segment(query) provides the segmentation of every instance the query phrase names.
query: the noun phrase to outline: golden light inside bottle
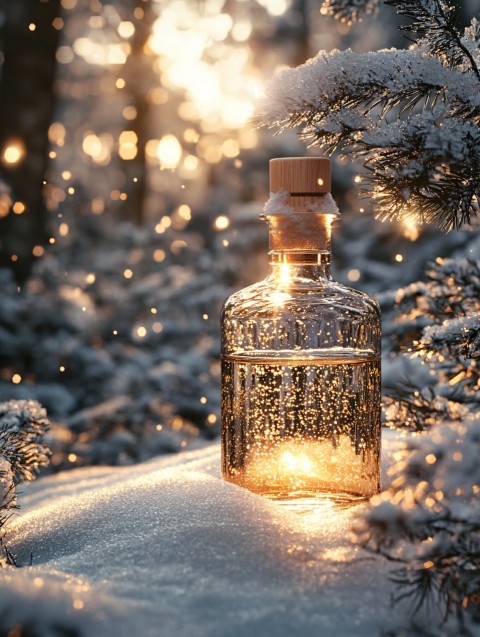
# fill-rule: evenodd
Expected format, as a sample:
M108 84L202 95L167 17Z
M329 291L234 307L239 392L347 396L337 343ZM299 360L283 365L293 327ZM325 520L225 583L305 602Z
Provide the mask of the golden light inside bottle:
M357 502L358 496L369 497L379 491L379 439L378 417L380 368L379 359L372 351L349 350L338 351L335 357L327 350L305 351L271 351L259 350L223 359L223 373L226 380L222 397L224 418L229 425L224 434L224 472L227 479L253 491L283 499L320 495L332 498L342 494Z

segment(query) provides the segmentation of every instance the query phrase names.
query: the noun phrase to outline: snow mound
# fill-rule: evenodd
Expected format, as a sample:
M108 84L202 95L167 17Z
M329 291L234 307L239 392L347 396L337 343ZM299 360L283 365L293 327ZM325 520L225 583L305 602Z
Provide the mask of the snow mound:
M361 507L345 510L325 510L320 514L295 514L264 498L222 481L219 475L219 448L216 444L197 451L161 458L128 468L88 468L62 473L26 486L20 500L22 512L9 527L8 543L19 564L27 565L33 552L33 565L23 569L6 568L0 571L0 633L4 621L22 623L34 614L39 626L63 622L89 637L118 637L136 635L143 637L314 637L334 635L338 637L373 637L382 629L405 623L405 609L391 609L388 565L351 545L349 529ZM398 442L388 438L384 446L387 461Z

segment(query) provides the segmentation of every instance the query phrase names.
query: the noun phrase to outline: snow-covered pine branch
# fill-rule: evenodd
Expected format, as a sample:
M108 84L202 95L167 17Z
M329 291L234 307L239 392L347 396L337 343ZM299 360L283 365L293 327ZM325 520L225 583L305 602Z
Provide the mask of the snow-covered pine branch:
M278 128L299 127L301 136L313 146L318 146L328 153L338 150L340 154L363 162L367 174L368 192L379 204L379 216L383 219L415 218L422 223L433 223L445 230L458 228L478 212L478 197L480 193L480 120L479 27L475 19L459 40L460 49L454 49L450 14L444 19L443 2L435 0L411 0L397 5L413 6L429 15L438 17L437 36L426 36L407 50L388 50L359 54L348 51L320 52L316 57L296 69L287 69L276 76L267 88L267 95L257 111L260 124ZM440 32L451 38L452 55L448 57L435 39Z
M478 614L478 592L480 588L480 468L478 457L480 450L480 419L472 415L463 421L435 427L430 434L407 438L405 449L397 454L397 463L391 470L392 483L390 488L372 500L372 506L357 529L358 540L371 550L399 564L393 580L400 586L399 598L410 598L415 611L425 603L439 604L445 616L453 614L460 616L465 610Z
M430 52L435 55L450 67L462 66L463 70L468 69L472 71L480 82L480 71L478 61L478 50L473 52L463 39L461 31L457 27L456 22L459 9L458 2L450 0L385 0L385 4L395 7L398 13L411 19L411 23L399 29L421 35ZM469 31L466 35L467 39L478 42L478 24L476 20L472 24L473 31Z
M49 426L45 411L36 401L28 401L11 401L0 404L0 545L3 545L3 528L10 516L13 509L17 508L15 489L16 485L24 481L33 480L39 468L47 464L50 453L47 447L42 443L42 439ZM7 562L10 554L4 546L7 556Z
M351 22L361 19L364 15L368 15L376 13L382 0L324 0L321 9L321 13L331 15L342 21Z
M33 480L40 467L48 464L49 452L48 447L41 443L41 439L48 429L49 425L45 411L36 401L11 401L0 404L0 456L9 462L14 479L18 483Z
M465 316L477 310L480 296L480 261L466 257L457 257L448 259L438 258L430 264L426 272L426 280L415 282L392 293L388 292L380 297L380 301L385 311L389 312L399 305L404 315L421 315L438 321L440 316L447 318Z
M422 350L427 349L441 354L461 356L468 358L478 358L480 355L480 313L477 312L469 316L457 318L446 321L440 325L430 326L424 329L419 345Z
M479 356L476 352L475 327L480 309L480 262L475 259L461 257L448 259L437 258L435 262L430 264L426 272L426 280L414 282L396 291L382 294L379 298L384 316L383 326L385 335L396 341L399 346L408 346L410 351L421 352L422 349L433 349L432 339L427 336L429 327L447 325L453 319L468 319L469 331L456 335L455 347L458 354L473 358ZM437 338L435 349L439 352L440 344ZM423 343L422 336L424 332L427 340ZM457 330L459 324L450 324ZM412 349L412 341L416 342ZM437 332L440 339L441 332Z
M463 418L477 411L479 406L478 385L480 378L479 356L480 328L480 265L478 260L467 258L438 259L428 267L426 280L413 283L393 294L389 293L380 299L384 315L384 334L390 339L397 342L397 347L406 351L406 356L419 358L429 368L431 381L429 385L416 382L414 378L397 383L394 387L386 388L384 404L388 425L395 427L407 427L416 431L421 431L442 423L461 422Z
M405 380L401 385L399 383L395 388L386 388L386 395L383 400L383 407L386 419L389 427L399 429L409 429L414 432L422 432L430 429L434 426L446 424L459 423L470 414L471 405L465 404L463 392L458 391L461 387L449 392L448 384L430 387L419 387ZM447 395L440 395L444 391Z
M479 479L476 456L480 442L479 398L480 262L475 257L480 246L478 236L469 243L470 257L438 258L428 267L425 279L380 297L384 318L384 333L388 340L397 341L397 349L404 350L404 356L421 361L426 371L423 377L414 373L385 391L384 410L387 422L392 427L427 433L406 439L406 448L397 456L398 464L392 468L392 486L374 502L359 529L359 540L369 548L399 565L394 580L399 587L398 599L410 599L415 609L429 603L440 605L445 615L455 615L464 623L464 609L472 611L478 622L478 592L480 584L480 519L478 515Z

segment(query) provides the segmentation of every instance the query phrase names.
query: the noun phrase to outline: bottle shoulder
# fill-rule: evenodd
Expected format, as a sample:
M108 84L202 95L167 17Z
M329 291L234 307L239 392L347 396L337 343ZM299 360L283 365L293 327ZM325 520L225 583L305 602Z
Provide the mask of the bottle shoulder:
M312 281L300 280L292 280L287 284L279 284L278 280L271 280L267 278L232 294L225 302L223 308L223 315L240 319L244 318L263 317L267 318L278 317L284 314L298 314L307 319L310 314L315 317L323 313L345 315L357 320L361 317L379 319L380 315L379 306L375 298L364 292L344 285L333 280Z

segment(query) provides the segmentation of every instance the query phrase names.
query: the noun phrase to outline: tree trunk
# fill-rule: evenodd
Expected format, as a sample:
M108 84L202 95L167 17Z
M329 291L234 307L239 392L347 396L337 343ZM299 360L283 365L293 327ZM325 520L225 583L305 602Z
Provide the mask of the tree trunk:
M132 0L132 13L127 18L135 24L135 32L130 43L132 48L122 73L126 83L125 88L130 97L130 105L135 108L136 116L129 128L134 131L137 136L137 154L134 160L124 161L124 169L130 183L127 188L128 198L125 203L126 217L140 225L144 220L144 208L147 186L146 145L149 139L150 127L149 123L150 107L146 97L148 92L155 83L153 72L151 68L152 60L146 53L144 49L150 35L156 15L152 7L151 0Z
M2 18L0 32L0 47L4 59L0 74L0 176L9 188L13 203L18 202L14 210L0 220L0 266L11 266L14 270L18 281L23 281L28 275L34 258L32 251L35 245L45 242L47 237L47 213L42 193L48 153L48 130L52 119L54 104L54 82L56 62L56 52L60 31L53 26L53 21L61 14L60 0L0 0L0 14ZM5 156L5 149L11 146L24 150L24 155L16 162L8 162Z

